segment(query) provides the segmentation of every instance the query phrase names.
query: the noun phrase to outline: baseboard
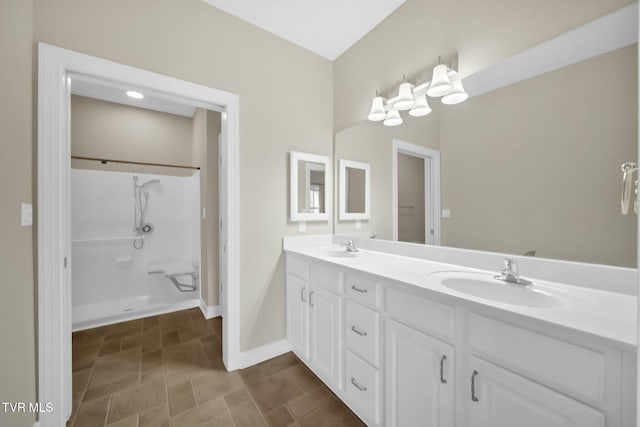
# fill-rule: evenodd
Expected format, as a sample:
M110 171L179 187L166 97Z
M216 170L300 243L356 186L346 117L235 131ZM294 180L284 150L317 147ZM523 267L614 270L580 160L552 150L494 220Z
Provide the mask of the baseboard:
M201 299L200 302L200 308L203 314L206 319L210 319L216 317L220 317L222 314L222 306L220 305L216 305L210 306L206 305L205 301Z
M291 344L285 339L278 341L249 350L240 353L239 358L239 368L242 369L259 363L288 352L292 350Z

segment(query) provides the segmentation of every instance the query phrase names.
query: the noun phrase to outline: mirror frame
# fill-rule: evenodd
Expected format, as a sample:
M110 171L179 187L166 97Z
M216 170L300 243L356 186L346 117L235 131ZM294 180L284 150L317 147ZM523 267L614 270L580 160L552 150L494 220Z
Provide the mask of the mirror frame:
M292 151L290 153L290 221L294 222L309 221L328 221L332 207L331 202L331 194L333 187L331 176L331 163L328 156ZM325 180L325 192L324 197L325 213L306 213L298 212L298 163L300 160L309 162L323 164L325 168L324 172Z
M370 165L367 163L343 159L339 159L339 221L360 220L370 220ZM347 212L347 168L350 168L364 170L365 176L365 213L351 213Z

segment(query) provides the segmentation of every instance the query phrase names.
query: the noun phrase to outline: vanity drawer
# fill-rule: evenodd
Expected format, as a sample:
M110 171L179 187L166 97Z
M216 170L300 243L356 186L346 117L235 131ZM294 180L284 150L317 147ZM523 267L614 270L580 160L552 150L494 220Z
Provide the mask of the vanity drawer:
M307 280L309 279L309 263L302 259L289 254L287 254L286 261L286 270L288 274L294 275L302 279Z
M485 358L496 362L506 368L589 403L600 406L604 403L606 358L605 354L499 321L471 313L469 317L469 345L473 352Z
M387 288L385 300L386 304L386 310L391 318L402 321L423 331L431 335L447 338L453 340L455 332L454 323L455 315L455 311L453 307L448 305L436 302L426 298L411 294L391 288Z
M336 294L342 294L344 293L343 289L344 273L338 270L336 266L329 267L311 262L309 273L309 280L312 285L319 287Z
M345 327L346 343L347 347L367 361L375 366L379 366L380 338L380 319L378 313L357 303L347 300L346 307L346 318Z
M346 350L346 393L349 403L363 416L378 425L380 418L380 384L379 371L369 365L351 352Z
M348 297L363 304L375 307L380 307L380 286L377 282L358 275L347 273L346 276L346 292Z

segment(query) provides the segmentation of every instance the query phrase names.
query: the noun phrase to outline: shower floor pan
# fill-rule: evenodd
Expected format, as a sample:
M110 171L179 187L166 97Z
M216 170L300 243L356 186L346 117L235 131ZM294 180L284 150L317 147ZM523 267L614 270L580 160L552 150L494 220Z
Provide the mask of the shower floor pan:
M195 298L176 301L174 297L170 299L160 299L156 298L152 299L147 296L74 306L72 310L72 328L73 332L130 320L191 308L199 306L199 299Z

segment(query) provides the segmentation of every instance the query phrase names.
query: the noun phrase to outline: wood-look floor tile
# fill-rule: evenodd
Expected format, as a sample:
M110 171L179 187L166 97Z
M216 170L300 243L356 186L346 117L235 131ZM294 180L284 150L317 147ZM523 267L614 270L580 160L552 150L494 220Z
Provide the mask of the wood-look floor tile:
M95 388L116 382L135 375L138 375L141 361L140 349L133 349L98 358L95 364L94 371L89 384L88 389Z
M240 370L238 371L244 383L248 386L253 385L265 379L265 376L258 366L254 365Z
M292 352L288 352L281 355L263 362L258 365L264 376L272 375L294 365L296 365L299 363L297 358Z
M184 311L166 314L160 316L160 327L165 330L176 329L191 323L191 318L188 313Z
M104 396L126 389L137 386L139 383L139 376L137 372L127 377L108 384L92 388L87 389L84 395L84 401L90 401L98 398Z
M109 406L110 396L105 396L103 397L89 402L85 402L80 405L74 424L75 427L80 427L103 426L105 423Z
M95 362L98 357L98 353L101 345L101 341L98 341L87 347L80 349L72 351L72 371L77 371L82 370L93 367Z
M143 331L145 331L158 328L160 327L160 323L159 316L151 316L153 317L148 317L143 319Z
M139 427L170 427L170 417L168 407L165 406L160 408L156 408L146 411L139 413Z
M165 347L167 347L172 346L180 343L180 339L179 334L177 330L172 330L170 331L165 331L162 333L162 337L161 341L163 349Z
M120 352L122 339L120 337L115 339L108 339L110 340L105 339L103 342L97 357L100 357L115 353Z
M364 427L365 425L340 402L334 399L334 401L322 407L315 410L308 415L298 421L301 427L334 427L338 426L345 427Z
M276 409L265 414L264 415L266 421L269 427L277 427L288 426L294 422L294 418L293 417L284 406Z
M212 372L201 344L199 340L194 340L186 343L168 347L163 349L163 358L168 385L174 385L208 373Z
M204 316L201 309L197 307L187 310L187 312L192 320L195 321L201 320L205 320Z
M108 424L106 427L138 427L138 418L139 418L138 414L135 414L131 416L116 422Z
M268 412L281 406L293 399L303 394L302 390L289 378L281 373L270 376L263 380L253 385L247 387L252 395L258 406L263 413Z
M194 408L196 405L194 394L190 380L185 382L168 388L169 411L171 416L175 416L187 410Z
M234 425L231 417L223 398L218 398L192 409L172 418L172 427L192 427L204 424L213 427L229 427Z
M196 377L191 380L198 405L218 398L240 390L244 386L237 372L215 371L210 371L208 374Z
M92 370L92 368L88 368L86 369L73 372L72 379L72 389L74 394L84 391L87 387Z
M142 385L117 392L112 395L108 421L113 422L126 418L134 414L147 411L153 408L166 406L167 399L164 378L161 377Z
M254 402L247 402L229 409L232 418L236 426L249 427L267 427L267 426L261 413L256 406Z
M290 401L286 405L287 409L294 418L299 419L310 413L316 409L324 406L337 399L335 397L329 390L324 387L319 387L314 390L296 398Z
M281 373L289 378L305 392L313 390L321 386L322 383L310 370L300 363L299 363L283 371Z

